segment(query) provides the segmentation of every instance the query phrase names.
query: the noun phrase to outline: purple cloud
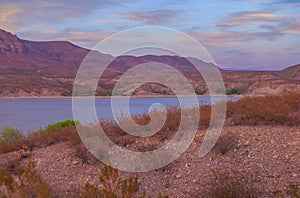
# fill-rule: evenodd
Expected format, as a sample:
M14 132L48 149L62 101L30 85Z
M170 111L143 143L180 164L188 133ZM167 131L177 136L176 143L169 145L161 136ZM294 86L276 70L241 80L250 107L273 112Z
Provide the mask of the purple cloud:
M119 13L119 15L124 17L126 20L130 21L141 22L147 24L153 25L162 24L167 24L175 22L172 20L178 16L178 15L182 13L182 11L169 10L167 9L165 10L157 10L148 12L132 11L121 13Z

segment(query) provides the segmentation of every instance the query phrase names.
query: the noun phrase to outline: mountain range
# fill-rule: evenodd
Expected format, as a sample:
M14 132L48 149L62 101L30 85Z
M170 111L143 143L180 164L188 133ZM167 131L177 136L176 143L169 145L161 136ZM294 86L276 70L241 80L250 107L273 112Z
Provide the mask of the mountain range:
M8 32L0 29L0 97L45 96L66 96L71 95L74 79L80 65L90 50L75 45L66 41L42 41L42 42L23 40ZM236 90L242 94L256 95L277 94L289 91L300 92L300 65L295 65L280 71L252 71L224 70L219 68L227 90ZM178 70L187 78L194 88L202 93L207 92L207 87L202 77L186 58L177 56L171 56L167 55L161 56L154 55L130 56L129 55L116 57L98 52L97 57L101 59L108 59L113 60L103 74L98 84L97 95L109 95L117 80L129 69L142 63L153 62L163 63L172 66ZM134 92L135 95L172 94L171 90L164 86L156 83L148 83L137 88Z

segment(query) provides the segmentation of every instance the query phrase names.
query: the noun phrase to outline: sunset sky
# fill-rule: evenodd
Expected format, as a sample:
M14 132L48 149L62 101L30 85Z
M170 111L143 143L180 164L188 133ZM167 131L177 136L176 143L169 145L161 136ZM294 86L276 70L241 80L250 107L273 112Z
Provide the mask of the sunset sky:
M300 63L300 0L273 0L269 1L257 0L221 0L217 1L211 0L197 0L179 1L175 0L155 1L136 0L130 1L101 0L79 1L55 0L51 1L29 0L20 1L8 0L0 0L0 28L18 35L21 39L36 40L66 40L86 48L92 48L104 38L114 33L131 28L148 25L154 25L172 28L185 32L196 39L208 49L218 65L224 68L253 69L279 69Z

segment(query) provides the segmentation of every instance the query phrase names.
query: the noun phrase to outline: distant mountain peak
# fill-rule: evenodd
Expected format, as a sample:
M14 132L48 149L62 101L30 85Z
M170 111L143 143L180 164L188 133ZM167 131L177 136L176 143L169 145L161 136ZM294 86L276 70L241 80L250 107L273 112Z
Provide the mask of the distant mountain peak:
M22 53L24 51L24 47L20 39L15 35L14 35L11 33L4 30L0 29L0 52L11 51L17 53Z

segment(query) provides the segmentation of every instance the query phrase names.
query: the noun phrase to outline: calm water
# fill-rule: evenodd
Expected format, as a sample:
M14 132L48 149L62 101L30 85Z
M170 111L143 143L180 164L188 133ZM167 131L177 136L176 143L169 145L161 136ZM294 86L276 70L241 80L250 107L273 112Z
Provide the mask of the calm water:
M68 119L73 119L72 106L72 99L39 99L0 99L0 129L6 126L11 126L19 129L25 132L33 131L46 126L49 124L61 121ZM179 105L178 98L131 98L129 107L131 114L138 114L143 113L148 111L150 106L155 103L159 103L166 106L169 105ZM105 118L112 119L113 117L110 104L111 100L109 99L103 99L97 98L95 101L96 110L98 119ZM206 104L211 103L210 97L202 97L198 99L199 104ZM232 100L234 101L240 99L237 97L227 97L228 100ZM119 100L125 100L120 98Z

